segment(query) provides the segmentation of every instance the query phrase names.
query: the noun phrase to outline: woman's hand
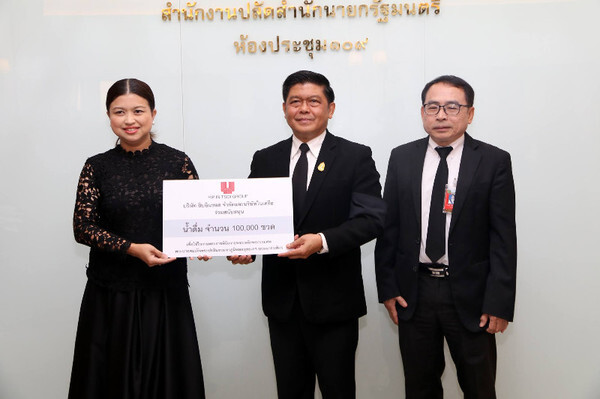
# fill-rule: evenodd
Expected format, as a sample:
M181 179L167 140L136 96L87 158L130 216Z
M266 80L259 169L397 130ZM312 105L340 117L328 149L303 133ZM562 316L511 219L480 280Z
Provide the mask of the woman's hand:
M177 258L170 258L165 254L160 251L150 244L145 243L141 244L132 243L126 253L140 259L144 262L150 267L166 264L172 262Z

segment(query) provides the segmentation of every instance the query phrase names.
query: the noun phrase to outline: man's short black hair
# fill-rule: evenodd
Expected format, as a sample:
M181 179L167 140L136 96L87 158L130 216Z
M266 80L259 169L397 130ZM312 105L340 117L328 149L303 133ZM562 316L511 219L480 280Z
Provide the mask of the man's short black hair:
M444 75L440 76L426 84L421 94L422 104L425 104L426 95L429 89L435 84L439 83L443 83L463 90L467 101L467 106L472 107L474 103L474 91L470 84L464 80L456 76L452 75Z
M285 101L286 103L291 87L297 84L311 83L323 87L325 96L329 104L334 102L335 97L333 89L331 88L329 80L324 75L314 72L306 70L300 70L288 76L283 83L282 91L284 103Z

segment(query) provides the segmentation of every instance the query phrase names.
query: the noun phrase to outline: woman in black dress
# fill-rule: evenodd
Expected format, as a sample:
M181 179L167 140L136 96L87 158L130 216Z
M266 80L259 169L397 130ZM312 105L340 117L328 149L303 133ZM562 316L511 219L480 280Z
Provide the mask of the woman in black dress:
M162 180L198 178L191 160L184 153L153 141L151 130L156 113L153 93L148 85L136 79L123 79L112 85L107 94L106 105L111 127L118 138L115 148L87 159L80 176L74 215L74 232L76 241L91 247L87 272L88 279L82 302L76 340L69 395L70 399L192 399L205 398L200 356L188 289L186 258L170 258L159 250L162 246Z

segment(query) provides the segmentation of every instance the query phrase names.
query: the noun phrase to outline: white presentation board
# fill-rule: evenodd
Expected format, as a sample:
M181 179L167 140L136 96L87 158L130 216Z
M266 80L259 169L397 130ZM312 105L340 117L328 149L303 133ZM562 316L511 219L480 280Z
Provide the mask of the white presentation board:
M192 159L202 179L246 178L253 152L291 135L282 114L281 84L287 75L299 69L316 70L329 78L336 95L336 112L328 127L335 134L370 146L383 182L391 148L424 135L419 114L421 89L426 82L442 74L455 74L468 80L475 88L475 120L468 131L475 137L511 152L517 192L519 262L516 320L505 334L498 336L498 394L505 398L596 398L600 393L597 331L600 321L597 309L600 263L592 251L600 234L597 213L600 127L597 72L600 63L597 1L444 0L428 2L429 14L416 3L401 3L403 15L393 15L393 4L381 1L309 2L286 0L286 18L277 14L284 1L203 0L190 7L185 1L99 0L0 0L0 182L0 244L3 256L0 295L0 398L66 398L78 312L84 285L88 249L73 241L71 223L77 177L86 158L115 145L103 104L107 88L118 79L133 76L148 82L155 92L158 112L155 127L157 140L185 151ZM190 286L209 398L275 398L275 383L266 322L260 306L260 261L248 266L231 266L223 258L189 264ZM394 327L376 297L372 242L363 247L363 270L369 313L361 319L356 368L358 398L398 398L403 390L402 366ZM444 383L449 399L461 397L449 357ZM193 20L178 19L172 8L192 10Z

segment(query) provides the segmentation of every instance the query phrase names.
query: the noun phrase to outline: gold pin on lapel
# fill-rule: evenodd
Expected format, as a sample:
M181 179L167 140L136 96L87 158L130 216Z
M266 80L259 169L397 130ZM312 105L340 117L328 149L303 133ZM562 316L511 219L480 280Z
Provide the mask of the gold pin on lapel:
M319 164L317 169L321 172L323 172L325 169L325 164L326 163L322 162Z

